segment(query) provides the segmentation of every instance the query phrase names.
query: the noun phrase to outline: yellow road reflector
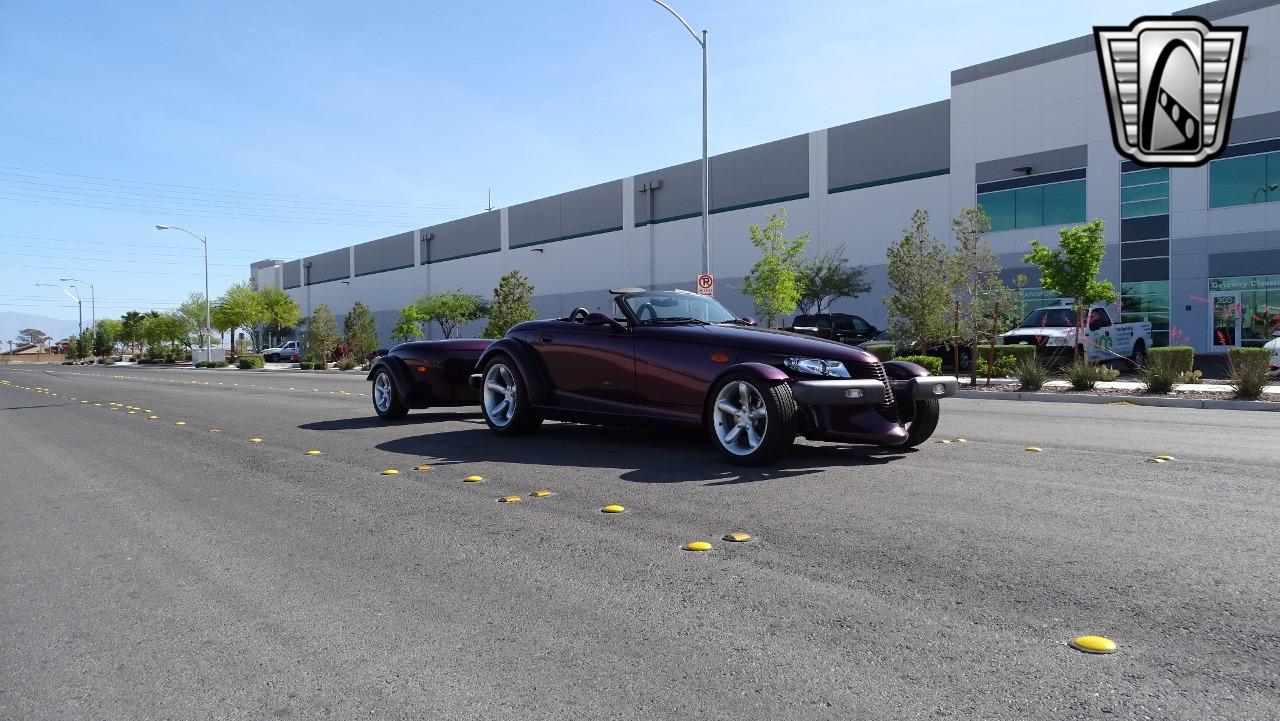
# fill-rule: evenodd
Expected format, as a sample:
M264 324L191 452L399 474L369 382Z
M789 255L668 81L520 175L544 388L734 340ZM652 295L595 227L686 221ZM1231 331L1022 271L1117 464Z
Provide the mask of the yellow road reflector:
M143 412L150 413L153 411L150 409L143 409Z
M707 551L712 550L712 546L709 542L703 541L694 541L684 545L684 550L693 551Z
M544 489L533 491L532 496L541 498L551 496L551 491Z
M100 403L93 403L93 405L97 407L101 407L103 405Z
M729 533L723 537L723 540L731 542L745 542L751 540L751 536L749 534L742 532Z
M963 438L958 438L954 440L956 441L954 442L961 443L968 443L967 439Z
M429 471L432 467L429 465L417 465L414 470L417 471Z
M221 429L215 428L211 428L207 431L210 433L219 433Z
M310 450L306 451L306 455L315 456L321 455L321 451L312 449L314 450Z
M947 439L941 439L936 442L943 444L951 444L952 442L951 440Z
M464 482L473 483L481 482L484 480L482 476L476 475L472 475L464 478Z
M626 509L621 505L615 504L611 504L601 508L602 512L607 513L621 513Z
M157 420L158 418L159 417L155 415L151 415L146 418L149 420Z
M499 497L498 501L504 503L516 503L521 502L522 499L518 496L507 496L503 497Z
M395 475L399 474L399 471L395 469L387 469L383 471L382 470L381 475Z
M254 437L249 439L250 444L251 443L256 444L262 443L263 439L258 437Z
M136 414L136 411L130 410L125 413L129 414Z
M1026 451L1031 452L1042 452L1042 449L1040 447L1036 447L1032 446L1033 447L1028 447L1027 446Z
M1172 461L1177 459L1170 455L1160 455L1155 457L1157 459L1163 461Z
M1148 458L1148 462L1161 463L1165 463L1166 461L1164 459L1157 457L1149 459Z
M175 425L182 426L186 425L186 422L184 421L177 421L176 420Z
M1070 645L1078 650L1088 653L1103 654L1115 653L1118 649L1117 644L1111 639L1106 637L1093 635L1082 635L1071 640Z
M85 400L80 400L79 402L83 404L87 404L89 402Z

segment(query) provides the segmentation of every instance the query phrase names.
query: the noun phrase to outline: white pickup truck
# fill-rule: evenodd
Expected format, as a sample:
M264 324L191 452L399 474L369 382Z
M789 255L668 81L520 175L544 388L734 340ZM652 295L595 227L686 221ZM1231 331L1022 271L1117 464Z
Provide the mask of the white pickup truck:
M271 362L288 361L295 355L299 353L299 341L289 341L278 347L265 349L261 352L266 362Z
M1152 345L1151 322L1114 323L1106 307L1099 304L1089 309L1085 325L1079 327L1077 336L1077 314L1071 306L1044 307L1031 312L1022 322L1019 327L1000 336L1003 345L1028 344L1037 346L1039 358L1050 361L1069 361L1074 355L1074 350L1078 345L1089 362L1105 362L1127 359L1137 366L1145 366L1147 351Z

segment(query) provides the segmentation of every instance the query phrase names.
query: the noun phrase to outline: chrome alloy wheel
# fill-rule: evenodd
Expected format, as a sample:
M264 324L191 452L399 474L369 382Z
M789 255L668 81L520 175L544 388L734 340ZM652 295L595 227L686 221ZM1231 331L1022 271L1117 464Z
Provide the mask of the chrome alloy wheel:
M484 380L483 401L486 416L496 426L505 428L512 420L516 410L517 381L511 370L504 364L498 363L490 367Z
M392 390L390 377L388 373L384 371L378 374L374 382L373 389L373 399L376 410L382 413L387 412L391 406L392 398Z
M736 455L748 455L760 447L767 429L768 413L763 396L755 387L745 381L727 383L717 395L713 412L714 429L720 442L727 451Z

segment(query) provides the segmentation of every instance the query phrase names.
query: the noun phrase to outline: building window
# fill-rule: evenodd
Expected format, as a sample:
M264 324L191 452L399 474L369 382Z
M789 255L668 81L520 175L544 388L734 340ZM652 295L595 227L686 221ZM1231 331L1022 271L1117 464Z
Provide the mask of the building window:
M1169 168L1154 168L1135 172L1123 173L1121 177L1121 217L1125 218L1167 214L1169 210Z
M1270 202L1280 200L1280 151L1213 160L1210 164L1210 208L1219 208Z
M1071 305L1071 298L1062 298L1042 288L1022 288L1019 293L1019 319L1025 318L1032 312L1040 308L1067 305Z
M1216 302L1219 308L1227 309L1225 318L1213 318L1216 338L1212 344L1218 346L1234 346L1259 347L1273 338L1273 333L1280 329L1280 274L1255 276L1220 278L1209 278L1210 304L1211 314Z
M991 219L992 231L999 231L1083 222L1085 218L1085 180L1073 180L977 194L977 202Z
M1121 283L1121 322L1150 322L1152 326L1153 346L1158 347L1169 346L1170 320L1169 295L1169 280Z

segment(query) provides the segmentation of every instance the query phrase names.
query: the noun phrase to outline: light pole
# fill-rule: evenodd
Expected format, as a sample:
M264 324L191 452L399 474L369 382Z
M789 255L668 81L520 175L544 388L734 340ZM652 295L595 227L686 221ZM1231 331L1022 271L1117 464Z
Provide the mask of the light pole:
M83 284L89 287L91 291L91 326L95 347L98 332L96 324L96 292L93 284L80 280L72 278L60 278L60 282L74 282Z
M48 283L36 283L35 286L56 287L63 291L69 297L78 303L78 319L79 334L77 340L83 333L82 302L78 295L74 295L60 285ZM67 279L61 279L64 281Z
M711 273L710 260L709 213L709 173L708 150L708 77L707 30L702 30L700 35L673 9L662 0L652 0L657 4L664 8L679 21L702 49L702 176L701 185L702 207L702 272L707 274Z
M205 323L201 333L205 348L207 362L212 362L209 334L211 326L211 318L208 276L208 251L207 238L196 234L184 228L157 224L155 228L160 231L167 230L178 230L184 232L200 241L203 246L204 254L205 298L206 304Z

